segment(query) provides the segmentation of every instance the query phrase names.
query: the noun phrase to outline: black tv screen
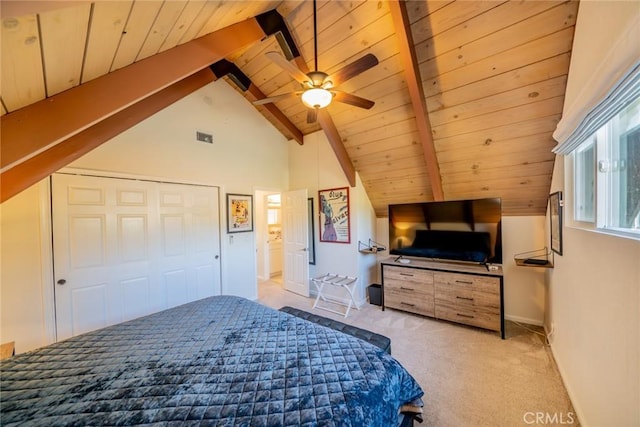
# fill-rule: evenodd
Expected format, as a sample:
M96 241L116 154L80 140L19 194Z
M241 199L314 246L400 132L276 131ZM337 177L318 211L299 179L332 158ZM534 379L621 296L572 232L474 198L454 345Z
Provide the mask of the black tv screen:
M414 203L389 205L389 247L391 255L413 256L441 260L460 261L484 264L502 264L501 220L502 214L500 197L483 199Z

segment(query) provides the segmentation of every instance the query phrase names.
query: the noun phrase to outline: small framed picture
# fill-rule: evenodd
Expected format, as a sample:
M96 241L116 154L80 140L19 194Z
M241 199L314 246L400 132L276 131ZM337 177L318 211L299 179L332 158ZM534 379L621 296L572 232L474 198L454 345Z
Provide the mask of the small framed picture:
M251 195L235 194L227 194L227 233L249 232L253 231L253 198Z
M320 242L350 243L350 224L349 201L349 188L345 187L319 191L319 200L320 220L319 224L320 234Z
M562 192L554 192L549 197L550 221L550 233L551 249L560 256L563 252L562 237Z

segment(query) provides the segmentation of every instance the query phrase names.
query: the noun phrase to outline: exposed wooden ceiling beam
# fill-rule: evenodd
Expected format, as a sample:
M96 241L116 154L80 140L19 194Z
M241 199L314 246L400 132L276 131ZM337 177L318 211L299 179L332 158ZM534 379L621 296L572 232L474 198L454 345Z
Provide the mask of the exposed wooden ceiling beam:
M214 74L209 69L204 69L180 81L109 117L17 165L0 175L0 203L10 198L99 146L138 123L209 83L215 80Z
M341 137L329 113L326 109L319 109L317 117L318 121L324 132L334 152L345 175L351 187L355 187L356 183L355 169L345 148ZM303 57L301 55L295 58L296 66L305 73L309 73L309 70Z
M264 108L271 113L278 122L290 132L299 145L303 145L303 134L285 115L281 110L272 103L268 103L263 105ZM249 98L252 102L255 101L264 99L267 97L255 84L251 83L247 91Z
M14 112L4 115L0 124L1 137L0 152L1 173L6 171L116 113L223 58L238 49L264 38L265 34L256 19L252 18L225 28L158 54Z
M412 35L405 0L390 0L389 5L399 44L399 51L404 70L412 105L415 115L419 138L422 145L427 168L427 172L430 180L434 200L439 201L444 200L444 196L441 177L430 123L427 110L425 97L419 72L419 68L415 54Z
M317 119L323 130L340 164L351 187L355 187L356 183L355 169L345 148L338 131L329 113L326 109L318 109Z
M233 63L225 59L223 59L209 66L216 77L219 78L226 76L241 90L246 93L250 101L254 102L260 100L265 99L266 95ZM274 103L268 103L263 106L273 117L278 123L288 131L292 138L296 140L299 145L303 145L303 134L286 116Z

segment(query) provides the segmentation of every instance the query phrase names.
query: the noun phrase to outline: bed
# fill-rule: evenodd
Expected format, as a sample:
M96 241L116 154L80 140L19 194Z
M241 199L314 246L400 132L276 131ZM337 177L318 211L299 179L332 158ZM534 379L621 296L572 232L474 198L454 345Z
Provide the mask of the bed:
M420 407L423 391L407 371L385 351L360 339L239 297L218 295L72 338L2 361L0 365L0 418L4 426L28 424L32 426L91 425L213 425L281 426L290 425L390 426L399 425L403 418L401 408Z

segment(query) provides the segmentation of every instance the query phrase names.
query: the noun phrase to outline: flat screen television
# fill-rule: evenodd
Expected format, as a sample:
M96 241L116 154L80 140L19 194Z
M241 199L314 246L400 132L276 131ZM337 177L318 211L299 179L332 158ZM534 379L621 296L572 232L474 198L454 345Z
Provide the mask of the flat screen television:
M391 255L422 257L437 260L467 262L481 264L502 264L501 218L502 214L500 197L482 199L413 203L389 205L389 247Z

